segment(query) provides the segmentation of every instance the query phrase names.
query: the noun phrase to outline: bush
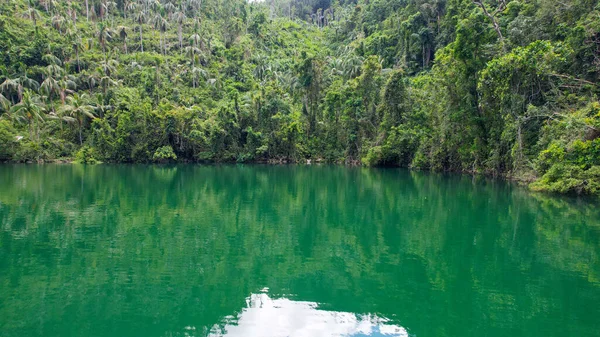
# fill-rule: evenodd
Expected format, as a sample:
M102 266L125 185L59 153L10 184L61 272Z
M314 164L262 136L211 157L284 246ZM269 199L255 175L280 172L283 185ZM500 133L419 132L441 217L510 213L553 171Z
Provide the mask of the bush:
M381 164L383 160L383 151L381 146L375 146L371 148L368 151L366 156L361 159L362 163L367 166L375 166Z
M566 194L585 194L589 195L600 194L600 166L595 165L586 170L578 166L569 164L557 163L550 167L546 173L537 181L530 185L531 189L538 191L542 191Z
M15 131L8 121L4 120L0 120L0 162L5 161L11 160L15 154L18 143L16 139Z
M39 143L29 141L25 141L23 138L19 143L21 144L17 149L14 155L13 160L17 162L23 162L38 161L43 159L43 152L41 147Z
M538 159L536 165L536 170L540 173L544 174L554 163L561 162L565 159L565 151L563 147L556 143L551 143L546 150L544 150L539 154Z
M76 163L87 164L96 164L101 162L98 160L94 149L88 146L84 146L76 153L75 157L75 161Z
M162 146L157 149L154 154L152 158L154 162L159 163L163 163L168 162L172 160L177 160L177 157L173 150L174 149L170 146Z
M399 127L392 127L383 145L381 146L375 146L369 149L366 156L361 159L363 164L369 166L386 165L408 167L413 160L414 155L419 146L420 136L418 132L412 129L403 129Z

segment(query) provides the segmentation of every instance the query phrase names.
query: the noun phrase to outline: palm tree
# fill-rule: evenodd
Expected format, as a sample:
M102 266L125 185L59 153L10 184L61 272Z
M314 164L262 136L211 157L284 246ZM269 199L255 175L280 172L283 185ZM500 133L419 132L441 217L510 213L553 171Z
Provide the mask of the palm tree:
M65 105L65 101L67 94L73 93L77 87L76 80L75 76L67 74L63 74L63 75L58 81L61 104Z
M98 41L101 44L103 52L104 53L106 54L106 44L111 38L112 40L111 30L106 26L102 23L100 23L99 28L97 35Z
M68 17L69 15L72 19L72 23L76 28L77 20L77 10L73 8L72 2L71 0L67 0L68 12Z
M67 97L67 104L63 106L61 110L65 113L74 118L78 126L78 130L80 145L82 145L82 132L83 124L87 118L94 119L97 117L93 114L94 108L92 105L88 104L89 100L89 96L86 94L79 95L76 93L71 96Z
M45 54L42 58L42 60L49 64L44 71L44 80L40 87L40 93L45 95L46 100L48 105L50 105L52 112L55 112L53 102L53 96L60 94L60 87L59 83L57 79L63 73L63 69L59 66L63 63L57 57L52 54Z
M159 30L162 35L163 39L163 46L164 50L163 55L166 55L167 51L167 39L165 35L170 26L170 23L163 17L161 21L159 26Z
M95 109L98 113L99 116L102 117L109 111L113 109L113 106L104 103L108 100L107 99L103 94L99 93L98 93L95 98L96 98L95 105Z
M192 70L192 74L193 78L194 88L196 87L197 79L199 76L205 79L208 77L208 73L204 69L197 67L193 67Z
M33 90L37 90L39 87L39 83L29 77L25 74L21 76L13 79L7 77L4 82L0 86L0 91L6 94L10 95L17 95L18 101L21 101L23 97L23 92L25 88ZM14 96L13 97L13 103L14 101Z
M178 25L178 38L179 40L180 52L183 48L182 27L182 26L185 21L186 17L185 12L181 11L176 11L178 12L174 13L173 18Z
M116 68L119 64L119 62L113 59L108 59L100 62L99 65L98 70L106 76L110 76L114 73L116 72Z
M43 61L50 65L55 65L60 67L62 65L62 61L57 57L54 55L50 53L43 55L42 58Z
M82 46L82 40L80 36L76 34L75 34L70 35L70 36L72 48L74 49L76 55L77 67L77 72L81 72L80 60L79 56L79 52Z
M0 94L0 112L6 112L10 111L11 102L7 99L4 95Z
M12 79L7 77L4 82L0 85L0 91L8 97L12 99L14 104L14 98L12 98L15 93L18 97L19 102L21 99L20 89L20 85L18 79L19 78Z
M201 4L201 0L187 0L187 5L192 8L192 12L194 16L198 15L199 11L199 8Z
M265 55L258 55L255 59L256 66L254 70L254 74L260 81L264 80L267 74L267 73L271 71L271 66L268 59Z
M112 86L117 86L119 83L119 81L117 81L111 78L110 76L106 75L107 76L102 76L99 80L99 82L103 89L103 93L105 97L107 96L107 92L109 87Z
M88 88L91 95L93 89L98 85L99 79L98 74L94 72L90 73L84 70L84 71L80 73L79 77L79 81L81 84L85 84Z
M118 28L117 26L117 31L120 37L123 41L124 47L124 51L127 55L128 52L127 49L127 40L126 40L128 35L126 26L119 26Z
M30 90L25 90L22 101L10 108L14 118L19 122L28 124L30 136L30 140L34 141L33 134L34 123L35 124L37 137L39 140L39 123L44 121L43 113L44 111L44 107L40 100L39 96L34 96Z
M58 95L60 92L60 86L57 80L53 77L51 72L47 70L46 73L46 77L42 83L40 87L40 92L46 96L47 102L51 107L51 110L54 111L54 106L52 103L52 99L54 95Z
M344 55L343 58L344 60L342 64L344 69L344 73L346 77L350 79L359 76L362 65L362 59L354 53L350 53L349 55Z
M129 12L133 12L136 10L137 6L137 4L133 1L127 1L124 6L124 15L126 19L127 17L127 13Z
M192 50L191 48L192 54L192 62L195 67L196 64L196 54L200 54L200 50L199 46L201 41L200 35L197 34L199 33L195 33L190 36L190 41L192 44Z
M156 15L152 21L155 28L159 30L160 37L159 38L160 43L161 53L166 54L166 41L163 41L163 36L164 32L168 29L169 25L168 21L160 14L156 14Z
M40 84L36 81L28 77L26 73L25 73L17 79L20 85L20 89L22 93L24 89L25 88L26 88L34 91L39 89Z
M58 14L54 16L53 16L51 20L52 22L52 26L57 30L62 33L64 28L67 21L66 20L62 15Z
M199 35L200 34L195 33L194 34L190 36L190 40L195 48L198 48L198 46L200 43L201 39Z
M116 2L111 1L107 1L102 4L105 14L104 13L105 17L106 15L107 21L110 16L109 14L110 10L114 9L115 10L117 9L117 5ZM113 15L111 22L111 27L114 26L114 17Z
M143 45L143 35L142 31L143 29L143 25L146 21L147 20L146 13L142 10L140 10L140 11L136 13L134 18L137 23L139 24L140 42L140 46L141 52L144 52Z
M29 19L33 21L36 30L37 32L37 19L38 21L41 17L39 11L32 7L30 2L29 6L28 4L28 9L24 12L22 14L23 17Z
M47 14L49 11L49 1L47 0L40 0L39 2L44 8ZM29 5L31 6L31 1Z
M173 3L169 2L167 2L163 7L165 11L166 9L167 15L170 19L171 18L171 14L175 11L176 7Z
M200 53L200 50L194 46L189 46L185 48L185 49L187 56L190 56L192 60L192 70L196 68L195 64L196 54ZM196 85L195 76L193 79L193 86L195 89Z

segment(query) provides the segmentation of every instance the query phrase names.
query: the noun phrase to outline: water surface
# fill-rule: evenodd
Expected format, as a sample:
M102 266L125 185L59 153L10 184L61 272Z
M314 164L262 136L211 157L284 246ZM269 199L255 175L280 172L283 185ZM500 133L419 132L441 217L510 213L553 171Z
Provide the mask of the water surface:
M0 336L296 336L598 336L600 332L600 211L596 202L536 195L504 182L461 176L448 176L393 169L374 169L316 166L154 166L0 165Z

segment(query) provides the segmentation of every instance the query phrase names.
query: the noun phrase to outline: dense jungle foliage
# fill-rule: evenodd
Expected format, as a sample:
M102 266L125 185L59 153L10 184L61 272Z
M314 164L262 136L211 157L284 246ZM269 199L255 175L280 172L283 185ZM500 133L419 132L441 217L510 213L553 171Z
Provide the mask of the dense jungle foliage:
M85 163L110 162L236 161L241 162L323 162L397 166L444 171L477 172L518 178L532 183L532 189L564 193L600 194L600 4L595 0L481 0L273 0L250 2L243 0L39 0L1 2L0 8L0 160L21 162L72 159Z

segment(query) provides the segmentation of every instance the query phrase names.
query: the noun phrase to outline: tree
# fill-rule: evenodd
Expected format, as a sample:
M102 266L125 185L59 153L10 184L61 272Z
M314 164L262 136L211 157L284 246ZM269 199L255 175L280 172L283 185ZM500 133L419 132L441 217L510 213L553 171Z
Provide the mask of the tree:
M23 99L23 95L24 89L37 90L39 87L39 83L36 81L30 78L25 74L12 79L7 77L4 82L0 86L0 91L6 95L11 97L13 102L20 101ZM15 101L15 95L18 100Z
M124 51L126 54L128 53L127 48L127 35L128 37L127 29L129 29L125 26L119 26L117 29L117 31L120 37L123 41L123 47Z
M23 94L23 99L11 108L12 117L19 122L27 124L29 129L30 140L34 141L34 127L37 141L39 141L39 124L44 122L44 106L41 102L39 97L29 90L25 90Z
M409 108L407 105L407 96L405 80L405 73L401 70L395 70L390 77L383 89L382 101L383 119L382 128L385 130L392 126L396 126L402 122L405 117L404 115Z
M186 15L185 15L184 11L180 10L180 11L175 12L173 16L173 20L178 24L178 36L179 46L180 52L183 48L183 43L182 26L186 19Z
M72 96L68 96L66 100L68 102L60 109L65 113L74 118L77 123L78 128L79 140L80 145L82 145L82 135L83 123L88 119L95 119L96 117L93 112L95 108L89 104L89 96L86 94L73 94Z
M501 43L503 44L504 40L497 17L497 15L501 13L506 9L507 5L507 0L499 0L497 8L493 12L489 12L484 3L483 0L478 1L473 1L477 6L482 9L483 13L492 21L493 27L496 32Z
M53 16L51 20L52 20L52 25L56 30L60 32L64 32L64 30L65 26L68 21L62 15L58 14L54 16Z
M317 114L318 104L321 96L322 80L322 69L323 65L322 61L315 57L304 54L303 57L304 58L298 68L298 74L300 86L304 89L304 97L303 108L308 118L309 126L307 131L310 135L315 130L317 119Z
M140 39L140 48L141 52L144 52L143 43L143 25L146 21L147 19L146 12L142 10L139 10L135 15L135 20L138 24L139 33Z
M24 12L22 14L23 17L31 20L34 24L37 33L38 26L37 28L37 21L40 20L41 16L38 10L32 7L30 2L28 9Z
M77 34L71 34L73 35L69 35L71 42L72 49L74 50L76 56L77 68L77 72L81 72L80 55L80 51L82 47L82 41L81 37Z
M137 4L133 1L126 1L124 5L124 17L127 18L127 14L130 13L134 13L137 8Z
M52 102L53 96L59 94L60 90L60 86L57 80L53 77L54 73L50 70L49 72L47 69L46 76L40 87L40 92L46 96L48 103L51 107L51 110L54 111L54 106Z
M159 30L160 42L161 53L164 55L166 54L166 40L163 40L163 36L169 27L169 24L167 20L160 14L156 14L152 22L153 22L155 29Z
M10 111L11 104L10 101L1 94L0 95L0 111L4 113Z
M98 41L102 47L102 50L105 55L106 53L106 43L112 39L112 31L105 24L101 23L99 25L98 31L96 35Z

